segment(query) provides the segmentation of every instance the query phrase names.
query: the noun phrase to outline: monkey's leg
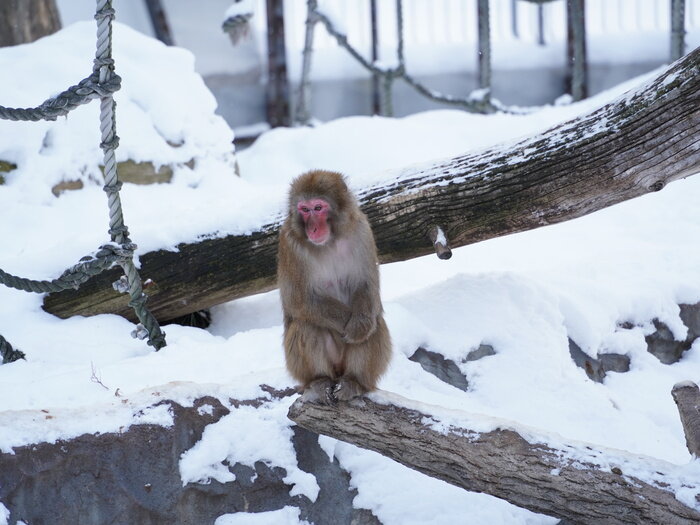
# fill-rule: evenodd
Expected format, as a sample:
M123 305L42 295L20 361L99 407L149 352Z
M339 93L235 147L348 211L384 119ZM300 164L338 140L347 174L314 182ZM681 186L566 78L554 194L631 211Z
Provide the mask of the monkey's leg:
M335 381L328 377L322 377L312 381L306 386L302 395L302 399L306 402L324 403L331 405L337 402L334 392L336 385Z
M357 344L347 344L345 352L345 372L338 382L334 392L337 400L348 400L375 389L380 376L386 371L391 355L391 342L389 333L381 314L377 320L377 328L367 341Z
M285 353L287 367L291 375L296 379L301 382L304 392L303 398L308 401L330 403L335 401L332 394L335 383L335 369L340 356L334 337L329 330L311 324L303 321L292 320L286 328L284 338Z

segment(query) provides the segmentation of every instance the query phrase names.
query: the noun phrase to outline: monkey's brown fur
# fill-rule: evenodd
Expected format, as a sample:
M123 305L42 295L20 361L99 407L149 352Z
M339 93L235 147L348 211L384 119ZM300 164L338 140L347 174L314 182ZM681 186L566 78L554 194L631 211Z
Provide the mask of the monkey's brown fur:
M340 174L326 171L312 171L296 178L290 187L288 216L280 231L278 259L278 279L284 315L284 344L287 367L293 377L302 383L307 399L331 402L336 399L345 400L375 389L378 379L386 369L391 355L390 335L384 321L379 292L379 275L375 243L369 223ZM331 232L330 238L324 245L315 245L307 238L304 221L296 207L299 201L321 198L330 205L328 220Z

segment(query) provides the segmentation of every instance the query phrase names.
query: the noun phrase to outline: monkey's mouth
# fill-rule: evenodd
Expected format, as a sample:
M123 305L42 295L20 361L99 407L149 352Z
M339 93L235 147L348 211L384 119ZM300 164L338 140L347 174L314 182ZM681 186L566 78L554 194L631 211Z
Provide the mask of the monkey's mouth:
M316 245L322 245L326 243L330 237L330 230L327 222L316 220L310 218L306 225L306 233L309 240Z

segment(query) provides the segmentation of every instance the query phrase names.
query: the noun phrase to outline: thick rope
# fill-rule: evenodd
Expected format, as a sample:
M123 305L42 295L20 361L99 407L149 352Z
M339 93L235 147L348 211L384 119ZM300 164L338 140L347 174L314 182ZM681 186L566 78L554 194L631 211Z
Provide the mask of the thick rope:
M78 83L34 108L11 108L0 106L0 119L19 121L55 120L59 116L64 116L74 109L96 98L112 94L120 89L121 78L115 75L106 82L100 82L97 74L93 73Z
M115 152L119 139L116 133L115 110L115 103L111 92L101 96L100 111L101 147L104 153L104 171L105 183L104 190L107 194L110 220L109 232L113 242L120 244L130 242L127 228L124 223L119 191L122 183L118 182ZM149 339L148 344L154 346L157 350L166 345L165 336L153 314L146 307L147 296L143 292L141 280L132 258L120 262L125 274L131 299L129 303L148 334ZM111 6L111 0L97 0L97 11L95 17L97 21L97 46L93 70L99 75L99 84L108 84L114 75L114 62L112 58L112 22L114 11ZM138 327L135 334L141 335Z
M19 350L13 348L13 346L0 334L0 356L2 360L0 364L4 364L13 362L25 358L25 354Z
M94 254L82 258L80 262L68 269L58 278L50 281L42 280L33 280L12 275L0 269L0 283L12 288L35 293L52 293L77 288L92 277L108 269L115 263L121 264L132 259L135 245L129 243L124 245L110 244L104 245Z

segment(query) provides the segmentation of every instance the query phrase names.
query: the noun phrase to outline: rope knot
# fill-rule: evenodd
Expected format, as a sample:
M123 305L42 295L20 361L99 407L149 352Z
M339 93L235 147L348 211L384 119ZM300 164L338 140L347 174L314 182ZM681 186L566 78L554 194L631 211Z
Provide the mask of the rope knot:
M105 18L114 19L115 15L115 10L111 7L104 7L95 13L94 18L99 22Z
M112 242L101 245L95 257L102 258L113 257L120 261L131 260L132 257L137 245L131 242L127 242L122 244Z
M115 134L111 139L104 141L100 143L100 148L104 151L112 149L116 149L119 145L119 137Z
M113 70L115 62L113 58L109 57L96 57L93 61L93 71L97 72L101 67L105 66Z
M124 237L128 237L129 233L128 228L124 225L120 225L109 229L108 232L110 236L115 237L119 235L123 235Z

